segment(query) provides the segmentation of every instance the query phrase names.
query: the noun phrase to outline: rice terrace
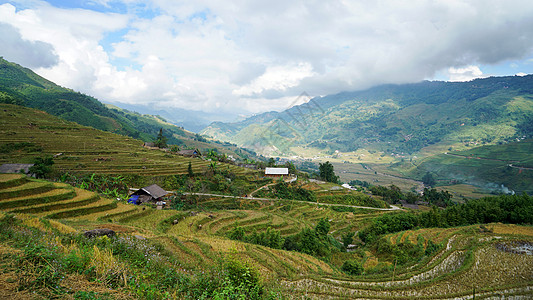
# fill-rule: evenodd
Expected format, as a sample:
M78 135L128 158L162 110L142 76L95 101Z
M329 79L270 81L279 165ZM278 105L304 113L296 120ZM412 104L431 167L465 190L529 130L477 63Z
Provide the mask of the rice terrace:
M202 299L226 300L355 299L533 299L533 10L533 1L519 0L391 1L252 1L13 0L0 2L0 299L138 300Z
M251 298L323 299L384 298L390 299L435 298L530 298L533 286L533 228L529 225L514 225L531 222L531 197L524 195L491 197L441 208L411 210L388 200L387 194L369 189L368 194L343 188L336 184L309 179L302 173L290 180L264 178L260 171L218 161L184 157L167 151L145 148L140 141L63 121L41 112L9 105L2 105L2 161L32 162L32 157L62 153L54 158L54 181L32 178L22 174L0 174L0 209L2 213L2 297L12 299L41 298L110 299L146 298L150 299L215 297L230 298L236 293ZM153 202L137 205L125 202L132 184L138 187L155 182L169 191L165 209L157 209ZM111 229L114 235L87 239L82 233L95 229Z

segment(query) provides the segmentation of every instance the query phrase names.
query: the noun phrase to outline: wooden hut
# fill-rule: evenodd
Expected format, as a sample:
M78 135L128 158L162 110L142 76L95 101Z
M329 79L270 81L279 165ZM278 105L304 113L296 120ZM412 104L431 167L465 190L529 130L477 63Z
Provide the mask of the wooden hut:
M198 157L202 155L198 149L193 149L191 150L181 150L177 152L178 154L183 156L186 157Z
M162 201L162 198L168 194L164 189L155 184L142 188L130 195L128 202L131 203L140 204L148 202L155 202Z

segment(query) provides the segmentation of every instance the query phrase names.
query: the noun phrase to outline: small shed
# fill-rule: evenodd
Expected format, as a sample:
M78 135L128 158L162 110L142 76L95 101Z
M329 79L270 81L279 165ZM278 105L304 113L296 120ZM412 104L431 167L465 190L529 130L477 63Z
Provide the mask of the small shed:
M266 167L268 168L265 168L265 176L268 177L275 177L288 176L289 174L288 168Z
M154 184L149 186L142 188L130 195L128 202L138 204L149 202L154 202L161 201L162 197L166 196L168 193L163 189L156 184Z
M342 187L350 190L357 190L356 188L348 184L345 183L341 185Z
M35 164L4 164L0 166L0 173L21 173L28 174L30 173L29 169Z
M187 157L197 157L202 155L198 149L193 149L191 150L181 150L177 152L180 155Z

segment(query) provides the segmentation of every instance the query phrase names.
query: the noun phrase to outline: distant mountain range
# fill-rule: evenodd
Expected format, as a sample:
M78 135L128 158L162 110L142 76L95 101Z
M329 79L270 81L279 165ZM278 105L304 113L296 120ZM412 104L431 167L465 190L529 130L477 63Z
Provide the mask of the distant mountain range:
M426 147L434 145L475 145L504 143L533 135L533 75L521 76L493 77L464 82L456 82L426 81L414 84L392 85L383 85L362 91L341 93L312 99L308 103L294 107L282 112L267 112L236 123L214 122L200 132L217 139L234 143L240 146L250 148L263 154L280 155L296 154L294 146L310 147L332 152L337 151L348 152L363 148L392 153L414 154Z
M254 153L230 144L207 140L199 135L167 121L163 116L157 115L142 114L110 105L105 105L93 97L59 86L28 69L0 58L0 103L14 104L42 110L69 121L98 129L128 136L148 142L153 141L162 127L164 134L168 139L168 143L184 147L207 149L217 148L224 153L244 158L255 157Z
M172 123L184 128L189 131L195 132L199 132L215 120L234 121L233 117L228 118L227 114L211 113L170 107L162 109L154 108L152 106L133 104L121 103L117 103L116 106L130 111L143 112L144 114L155 115L159 116Z

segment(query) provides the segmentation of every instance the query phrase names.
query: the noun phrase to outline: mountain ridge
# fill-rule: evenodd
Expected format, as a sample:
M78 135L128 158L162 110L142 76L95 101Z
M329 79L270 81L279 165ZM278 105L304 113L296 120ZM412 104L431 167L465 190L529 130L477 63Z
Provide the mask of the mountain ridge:
M258 142L258 135L277 135L285 137L271 145L279 150L273 154L289 154L291 149L284 149L277 145L287 143L293 145L312 146L312 142L333 144L330 150L350 151L372 142L377 150L388 150L413 154L428 145L437 143L446 137L457 142L457 138L449 135L463 130L465 125L469 128L481 125L493 124L500 127L510 122L516 134L530 134L530 130L520 129L528 126L531 116L530 112L513 111L513 116L506 118L500 108L512 102L514 98L524 96L522 102L533 105L533 75L519 76L492 77L463 82L425 81L417 83L398 85L391 84L379 86L362 91L346 92L311 99L308 103L294 107L282 112L270 112L254 116L240 122L229 123L215 122L204 129L201 133L261 152L265 145ZM261 125L261 130L255 129L254 135L240 136L237 133L252 124ZM483 141L498 143L496 134L486 134ZM274 119L286 124L288 128L272 130L276 126ZM436 124L431 120L439 117L444 111L448 120L439 120ZM358 136L363 136L365 141L356 139L349 131L356 130ZM510 140L515 134L504 134L503 140ZM315 132L333 127L335 130L326 130L322 135ZM423 136L422 131L431 131L431 137ZM424 114L433 114L435 118L419 117ZM378 143L387 143L393 146L384 147ZM496 123L494 118L503 118ZM297 129L305 126L306 131ZM298 131L299 137L293 132ZM292 136L288 131L293 131Z

